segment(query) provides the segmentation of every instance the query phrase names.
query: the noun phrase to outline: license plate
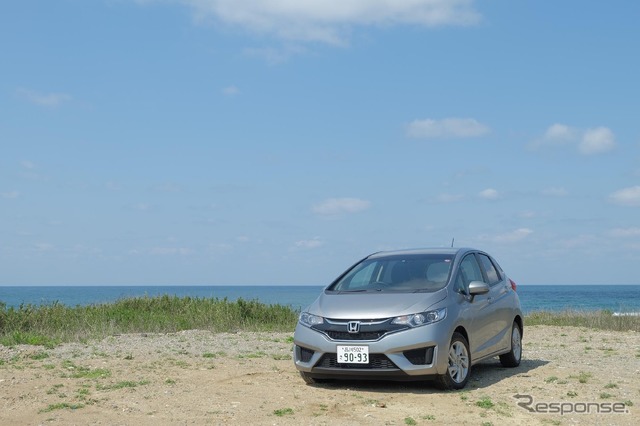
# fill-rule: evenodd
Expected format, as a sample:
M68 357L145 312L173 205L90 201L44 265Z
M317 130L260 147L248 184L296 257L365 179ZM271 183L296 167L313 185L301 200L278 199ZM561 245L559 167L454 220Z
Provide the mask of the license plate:
M345 364L369 364L369 350L368 346L351 346L337 346L337 362Z

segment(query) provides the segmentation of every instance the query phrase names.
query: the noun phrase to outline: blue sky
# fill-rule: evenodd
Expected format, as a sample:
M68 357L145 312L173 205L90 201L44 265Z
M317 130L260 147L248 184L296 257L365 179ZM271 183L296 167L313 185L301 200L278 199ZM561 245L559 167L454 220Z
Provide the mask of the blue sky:
M360 0L23 0L0 5L0 285L327 284L354 261L376 250L456 245L477 247L492 253L517 284L640 284L636 270L640 260L640 56L635 53L640 35L640 3L586 1Z

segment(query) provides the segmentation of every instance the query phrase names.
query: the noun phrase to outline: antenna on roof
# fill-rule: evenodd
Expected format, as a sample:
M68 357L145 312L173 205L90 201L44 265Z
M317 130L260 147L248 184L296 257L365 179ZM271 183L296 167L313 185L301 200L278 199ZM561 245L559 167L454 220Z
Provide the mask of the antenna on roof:
M455 236L454 238L452 238L451 246L453 249L454 246Z

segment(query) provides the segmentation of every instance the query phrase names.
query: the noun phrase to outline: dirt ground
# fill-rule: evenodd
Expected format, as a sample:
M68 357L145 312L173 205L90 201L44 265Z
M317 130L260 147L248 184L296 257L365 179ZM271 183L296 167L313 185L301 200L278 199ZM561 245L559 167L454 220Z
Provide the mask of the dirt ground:
M217 334L206 331L189 331L167 334L113 336L102 341L83 344L66 344L53 349L32 346L0 347L0 425L74 424L135 425L193 424L344 425L429 425L434 424L499 425L559 425L586 424L640 425L640 334L631 332L607 332L581 328L536 326L525 328L523 362L517 369L502 369L497 359L474 366L468 388L455 392L444 392L427 383L361 382L335 382L311 386L304 384L291 361L292 333L255 333Z

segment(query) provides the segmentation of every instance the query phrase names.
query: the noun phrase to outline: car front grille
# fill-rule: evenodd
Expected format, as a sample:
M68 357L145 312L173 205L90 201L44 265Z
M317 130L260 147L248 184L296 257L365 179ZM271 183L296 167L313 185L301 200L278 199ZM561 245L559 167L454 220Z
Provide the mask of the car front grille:
M378 319L370 320L343 320L329 319L325 318L324 324L315 325L311 328L322 333L334 341L373 341L381 339L387 334L407 329L409 326L394 324L392 322L393 318ZM349 324L357 323L357 331L349 331Z
M331 330L326 332L329 337L334 340L378 340L387 333L383 330L378 331L368 332L352 333L341 331L335 331Z
M337 362L337 355L334 353L326 353L315 366L316 368L349 369L374 369L378 370L393 369L399 369L388 357L383 354L370 354L369 360L369 364L342 364Z

